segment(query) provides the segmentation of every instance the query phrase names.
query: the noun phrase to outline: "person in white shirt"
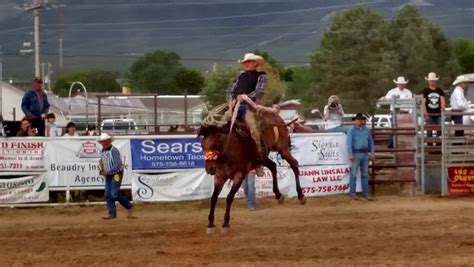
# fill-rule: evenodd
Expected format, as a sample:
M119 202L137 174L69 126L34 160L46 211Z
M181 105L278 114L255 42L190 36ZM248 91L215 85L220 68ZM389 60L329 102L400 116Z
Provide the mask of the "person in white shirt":
M411 91L407 88L406 89L406 85L409 81L404 78L406 77L401 76L394 80L392 81L398 86L388 91L384 98L389 100L398 99L409 99L413 98L413 95ZM388 145L389 148L394 148L394 138L393 136L389 136L389 140ZM402 113L411 113L412 109L400 109L399 112Z
M346 130L342 125L342 120L344 113L344 111L341 104L339 98L335 95L333 95L328 98L328 103L329 104L324 107L324 118L326 122L326 123L325 127L326 131L335 132L346 132Z
M407 80L402 76L398 77L397 80L393 80L393 82L398 86L394 88L388 91L389 92L385 95L385 99L389 99L390 100L394 98L399 99L409 99L413 98L413 94L412 93L409 89L405 87L406 85L409 81Z
M452 112L463 112L469 109L469 103L464 95L464 91L468 86L469 79L466 76L462 75L457 77L453 84L455 87L450 99L451 108ZM463 124L463 115L458 115L456 116L450 116L455 124ZM464 131L460 130L455 131L455 136L464 136Z

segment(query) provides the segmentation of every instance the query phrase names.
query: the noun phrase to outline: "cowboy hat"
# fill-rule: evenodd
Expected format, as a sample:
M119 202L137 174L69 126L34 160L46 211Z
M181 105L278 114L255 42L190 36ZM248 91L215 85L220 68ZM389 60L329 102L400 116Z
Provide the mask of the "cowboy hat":
M439 80L439 76L438 78L435 72L430 72L426 78L425 76L425 80L430 81L435 81Z
M113 137L106 133L102 133L98 139L97 141L100 142L108 140L111 140L112 142L113 138Z
M331 105L329 104L334 103L339 104L340 102L340 98L339 100L338 96L334 95L331 95L328 99L328 104Z
M396 79L398 80L394 80L392 81L396 84L406 84L410 81L406 80L405 79L403 76L401 76Z
M360 119L361 120L366 120L366 119L365 115L364 117L362 113L357 113L355 117L352 118L353 121Z
M466 77L467 76L461 75L457 77L455 81L454 81L452 85L454 86L460 83L467 82L471 81Z
M264 58L258 55L256 55L252 53L249 53L245 54L243 59L237 61L240 63L244 63L248 61L255 61L259 63L263 63L265 61Z

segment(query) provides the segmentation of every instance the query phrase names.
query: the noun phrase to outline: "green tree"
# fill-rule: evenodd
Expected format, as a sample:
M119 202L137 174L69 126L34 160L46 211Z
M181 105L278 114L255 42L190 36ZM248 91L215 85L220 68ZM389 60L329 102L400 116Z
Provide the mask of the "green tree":
M185 90L189 93L199 93L204 83L204 79L200 73L194 70L186 68L180 62L180 57L178 53L158 50L157 51L149 52L138 58L132 63L129 69L128 74L130 85L134 91L158 93L161 94L183 94Z
M60 75L55 81L52 89L54 93L60 96L66 96L69 94L69 90L70 86L73 82L78 81L82 82L86 87L89 92L121 92L121 87L117 81L118 74L110 71L100 70L86 70L80 71L67 73Z
M412 6L404 6L391 22L389 34L391 48L396 54L398 61L394 66L396 72L393 76L404 76L411 81L407 86L415 92L420 92L426 85L424 78L428 73L433 71L442 77L438 83L445 88L449 86L451 81L458 75L460 69L451 42L440 28L421 15L416 7Z
M386 36L388 26L383 17L363 6L337 13L332 22L326 30L322 39L320 47L311 57L310 62L313 85L306 91L302 92L302 112L308 114L311 109L316 108L322 109L330 95L335 94L339 96L347 112L373 112L376 99L384 94L389 87L393 73L394 54L386 48L389 47L389 41Z
M300 67L287 68L287 73L291 73L291 81L287 81L287 89L285 93L285 99L302 99L312 84L314 79L314 75L312 75L310 66L302 66Z
M277 70L281 79L281 80L285 80L286 74L286 70L283 64L282 64L274 58L267 52L256 49L252 53L259 55L264 58L266 63L267 63L273 68Z
M215 70L208 73L205 77L205 85L202 89L201 94L204 98L208 109L210 110L216 106L221 104L226 101L226 96L228 87L232 80L237 76L239 72L239 68L236 66L229 66L222 68L218 68Z
M456 56L461 68L461 73L474 73L474 41L472 40L461 39L457 39L453 41Z
M188 95L189 94L199 94L201 90L202 87L204 86L205 80L202 74L198 71L182 67L175 75L174 78L176 82L177 87L180 92L186 91Z

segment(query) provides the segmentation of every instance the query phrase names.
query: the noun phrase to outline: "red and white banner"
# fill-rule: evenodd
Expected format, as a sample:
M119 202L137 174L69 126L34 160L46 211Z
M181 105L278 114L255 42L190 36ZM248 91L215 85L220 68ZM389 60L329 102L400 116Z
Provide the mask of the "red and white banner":
M44 171L44 153L46 145L46 141L35 138L32 138L32 140L28 140L28 138L14 138L10 139L2 139L0 142L0 172L8 172L29 171L31 172Z
M474 167L448 167L448 191L450 195L474 195Z

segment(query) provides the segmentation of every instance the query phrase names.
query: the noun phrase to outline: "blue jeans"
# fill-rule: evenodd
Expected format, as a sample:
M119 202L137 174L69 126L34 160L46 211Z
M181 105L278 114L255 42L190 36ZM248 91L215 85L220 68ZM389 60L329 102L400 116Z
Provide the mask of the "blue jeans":
M251 172L247 174L247 176L243 183L244 192L247 198L247 204L248 208L255 208L256 204L256 195L255 180L256 174Z
M356 158L355 159L351 161L351 168L350 181L349 185L350 189L349 194L354 195L356 194L356 176L359 169L360 169L361 177L362 194L365 196L368 196L368 164L369 162L367 153L355 153L352 155Z
M441 117L431 117L425 121L429 125L441 125ZM432 137L433 135L433 131L430 130L426 132L428 137ZM437 130L437 136L440 137L441 135L441 131L439 130Z
M125 197L120 194L120 188L123 178L123 172L118 175L120 176L120 180L118 182L114 180L114 176L112 175L107 175L105 178L105 193L108 211L109 215L112 217L116 217L116 207L115 202L117 201L126 209L131 209L132 205Z

